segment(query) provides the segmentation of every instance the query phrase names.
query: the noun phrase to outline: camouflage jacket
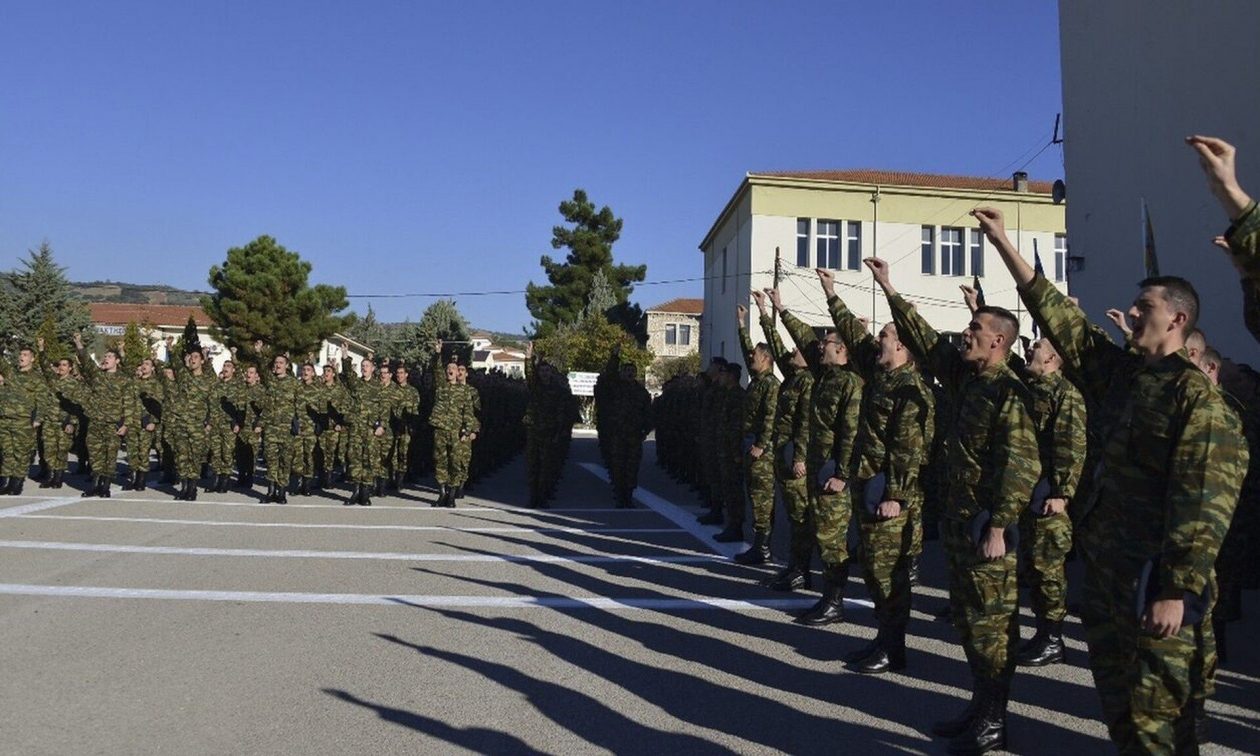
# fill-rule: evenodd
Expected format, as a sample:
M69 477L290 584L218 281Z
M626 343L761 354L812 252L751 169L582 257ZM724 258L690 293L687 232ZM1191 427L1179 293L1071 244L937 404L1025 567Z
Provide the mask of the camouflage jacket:
M300 432L299 380L291 374L277 376L271 373L264 373L262 394L257 423L269 434L293 435L296 420Z
M167 402L163 417L167 427L196 428L204 428L211 420L214 400L219 380L212 371L204 367L200 374L192 373L182 359L175 357L170 363L175 375L174 382L167 382L166 391Z
M807 353L807 358L814 373L814 379L809 401L809 439L807 457L812 465L821 465L827 458L836 461L837 475L843 475L848 470L852 459L860 415L863 381L856 373L842 365L821 365L817 353L809 354L811 344L817 340L811 327L789 312L783 312L782 319L798 348Z
M1087 450L1086 411L1084 398L1072 383L1059 371L1039 376L1025 375L1025 381L1032 395L1032 412L1037 431L1043 477L1050 483L1049 498L1074 499L1080 482Z
M119 371L108 373L101 370L85 351L80 351L78 355L84 381L79 385L80 396L79 401L89 422L121 426L128 425L140 419L131 416L136 404L133 380Z
M1243 308L1246 327L1256 339L1260 341L1260 212L1256 202L1252 202L1226 232L1225 237L1229 244L1231 259L1241 275L1241 283L1243 294Z
M908 363L891 370L883 370L878 364L880 348L876 340L836 295L828 298L828 307L838 334L849 350L850 362L866 381L852 462L849 468L850 477L865 481L882 472L887 480L885 499L911 503L922 500L922 489L919 480L920 469L927 461L933 427L934 398L915 364Z
M941 337L900 295L888 297L899 338L923 368L939 381L956 406L955 419L944 442L949 483L946 517L967 522L985 509L990 513L990 528L1004 528L1016 522L1029 502L1040 471L1036 430L1031 416L1029 391L1005 361L977 373L947 339Z
M775 414L778 400L779 382L772 368L764 373L755 373L752 367L753 359L753 346L746 330L741 322L738 330L741 348L750 380L745 390L742 405L742 419L741 432L744 437L751 436L753 445L765 449L771 449L774 442Z
M345 356L340 375L345 391L341 398L343 405L335 407L347 422L348 426L362 430L387 426L389 418L389 408L378 380L365 380L354 374L351 359Z
M33 367L24 372L0 358L0 375L4 376L4 382L0 389L0 421L6 423L19 422L28 426L32 423L42 423L46 419L54 419L57 413L57 403L40 371Z
M314 379L308 384L299 379L296 394L298 425L298 435L308 438L313 437L322 430L327 421L329 392L320 379Z
M772 320L764 315L759 320L771 352L785 377L779 388L775 413L774 438L775 449L785 447L789 442L793 444L794 458L792 462L804 463L808 445L809 423L809 399L813 386L813 374L807 369L800 369L791 362L791 354L786 348Z
M396 434L409 434L414 432L420 409L420 399L418 391L411 385L403 385L396 383L391 383L387 393L390 402L392 430Z
M163 407L166 394L166 386L158 371L150 377L145 379L135 378L134 383L138 405L139 426L145 426L149 424L160 425L163 415Z
M1148 363L1144 357L1115 344L1099 330L1091 329L1082 311L1040 275L1020 290L1025 303L1065 362L1081 378L1080 388L1116 419L1106 429L1091 499L1081 521L1081 536L1090 549L1139 569L1142 561L1159 557L1161 598L1181 597L1185 591L1202 594L1236 506L1244 472L1236 462L1245 455L1245 442L1217 388L1189 360L1184 349Z

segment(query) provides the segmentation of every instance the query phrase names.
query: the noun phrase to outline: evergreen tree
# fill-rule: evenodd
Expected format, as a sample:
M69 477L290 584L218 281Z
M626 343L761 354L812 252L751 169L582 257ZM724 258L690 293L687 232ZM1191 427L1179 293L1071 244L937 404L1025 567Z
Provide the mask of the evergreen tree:
M470 325L459 311L454 300L438 299L427 308L409 336L410 347L408 352L415 355L417 364L426 364L432 357L434 343L438 340L453 342L470 342ZM465 364L470 364L472 355L471 343L463 343L454 346L454 354Z
M151 355L149 340L143 333L139 325L132 320L125 326L121 344L123 353L123 370L130 375L143 360Z
M634 334L641 342L646 340L642 311L628 301L634 283L645 280L646 266L615 265L613 261L612 246L620 237L623 221L615 216L608 206L596 209L584 190L576 189L572 199L560 204L559 211L570 227L559 225L553 228L552 248L569 250L564 261L558 262L545 254L540 261L550 285L536 285L531 282L527 287L526 304L534 319L533 330L538 337L545 337L561 324L576 322L588 303L596 274L603 272L614 294L613 304L604 311L612 320Z
M44 319L37 332L37 343L43 342L43 358L46 364L53 363L70 357L70 346L60 338L57 329L57 322L50 316Z
M370 303L366 315L356 319L352 326L347 329L346 335L353 339L362 343L377 351L381 351L387 338L386 329L377 318Z
M54 342L71 343L74 333L86 333L90 326L90 315L87 307L72 290L65 274L65 269L55 263L51 246L45 241L37 250L29 252L29 258L21 261L21 268L4 274L0 279L0 335L4 346L11 348L19 344L34 344L41 327L48 319L54 323L55 338L46 340L46 348L51 348Z
M211 267L208 279L215 293L202 298L202 306L214 322L211 334L230 347L237 347L243 360L256 362L260 356L253 354L253 341L262 340L270 352L304 355L318 350L323 340L336 332L346 330L354 321L354 314L336 315L348 306L345 288L307 284L312 265L279 244L273 237L263 235L242 247L229 249L224 264Z

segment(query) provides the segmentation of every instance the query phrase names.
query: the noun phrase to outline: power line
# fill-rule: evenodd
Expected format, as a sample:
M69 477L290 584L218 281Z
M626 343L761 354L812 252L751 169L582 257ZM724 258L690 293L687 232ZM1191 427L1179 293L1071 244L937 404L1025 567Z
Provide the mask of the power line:
M518 295L527 293L526 288L517 290L493 290L429 293L363 294L346 294L347 298L378 299L419 298L447 298L481 296ZM632 282L628 285L633 287L663 285L722 279L723 275L706 276L638 282ZM752 271L736 274L736 278L762 274L770 274L772 270Z

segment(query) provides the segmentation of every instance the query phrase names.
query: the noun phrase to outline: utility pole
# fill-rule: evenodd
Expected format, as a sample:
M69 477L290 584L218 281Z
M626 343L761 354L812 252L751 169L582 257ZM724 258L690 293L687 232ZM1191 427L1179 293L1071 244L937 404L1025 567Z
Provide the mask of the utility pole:
M873 206L872 241L872 257L879 257L878 250L878 206L881 199L880 190L877 186L870 200ZM875 315L877 299L876 288L872 278L872 293L870 323L873 329L875 325Z
M781 256L780 247L775 247L775 256L773 278L773 288L777 290L781 279ZM772 306L771 313L772 324L777 327L777 312Z

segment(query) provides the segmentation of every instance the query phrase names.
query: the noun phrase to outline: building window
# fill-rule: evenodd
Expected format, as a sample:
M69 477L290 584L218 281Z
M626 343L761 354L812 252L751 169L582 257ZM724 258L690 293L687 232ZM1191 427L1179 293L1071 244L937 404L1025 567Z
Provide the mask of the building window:
M859 270L861 266L861 226L860 222L850 221L846 223L847 228L846 245L847 258L846 262L848 270Z
M922 273L928 275L933 275L935 272L935 238L934 227L930 226L922 226L921 239L921 259Z
M677 344L677 327L673 324L667 324L665 327L665 344L671 346Z
M940 243L941 275L960 276L966 274L963 267L964 253L962 237L962 229L957 228L941 227Z
M809 267L809 242L810 218L797 218L796 251L796 263L798 267Z
M724 246L722 253L722 293L726 293L727 285L728 261L728 249Z
M1064 282L1067 262L1067 246L1066 235L1057 233L1054 237L1054 250L1055 282Z
M817 224L816 257L817 263L816 267L822 268L839 269L839 221L819 219Z
M683 325L678 325L677 336L677 344L681 346L689 346L691 342L691 325L681 324Z
M974 276L984 276L984 235L982 231L978 229L973 229L969 231L970 237L970 253L971 271Z

